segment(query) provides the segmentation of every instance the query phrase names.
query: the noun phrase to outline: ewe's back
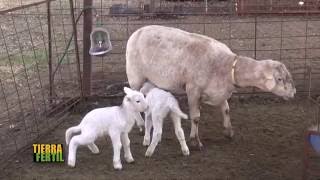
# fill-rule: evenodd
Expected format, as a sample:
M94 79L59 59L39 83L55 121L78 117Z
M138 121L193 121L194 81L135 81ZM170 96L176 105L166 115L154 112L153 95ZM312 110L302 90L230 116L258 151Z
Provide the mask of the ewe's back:
M221 62L225 63L234 60L229 58L232 53L230 49L224 44L209 37L198 34L191 33L175 28L154 25L141 28L132 34L128 40L126 54L126 70L130 86L134 88L139 88L146 79L161 88L172 92L179 93L184 91L183 87L186 82L193 80L200 84L205 84L208 78L213 72L211 72L221 67Z

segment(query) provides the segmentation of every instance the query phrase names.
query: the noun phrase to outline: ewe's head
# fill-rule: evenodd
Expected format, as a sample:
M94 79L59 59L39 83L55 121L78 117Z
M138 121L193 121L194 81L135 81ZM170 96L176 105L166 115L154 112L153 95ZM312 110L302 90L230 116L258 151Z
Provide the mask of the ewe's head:
M127 106L128 104L128 108L132 109L133 111L140 112L144 112L147 108L148 107L145 99L143 94L141 92L134 90L131 89L127 87L124 87L124 91L126 95L125 98L125 102Z
M284 98L285 99L293 98L296 92L296 91L292 77L290 73L284 64L280 62L271 60L266 60L265 63L265 69L262 71L264 76L263 83L264 81L264 89L275 94Z

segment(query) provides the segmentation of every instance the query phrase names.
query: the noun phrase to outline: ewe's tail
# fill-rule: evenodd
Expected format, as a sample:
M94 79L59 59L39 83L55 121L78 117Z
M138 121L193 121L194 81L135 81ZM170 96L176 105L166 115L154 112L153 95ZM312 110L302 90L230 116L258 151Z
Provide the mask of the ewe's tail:
M75 133L79 133L81 130L79 126L75 126L73 127L72 127L66 130L65 136L66 142L67 146L68 145L71 139L73 134Z
M184 119L188 119L188 115L187 115L181 111L180 107L179 107L178 103L175 103L169 108L179 116Z

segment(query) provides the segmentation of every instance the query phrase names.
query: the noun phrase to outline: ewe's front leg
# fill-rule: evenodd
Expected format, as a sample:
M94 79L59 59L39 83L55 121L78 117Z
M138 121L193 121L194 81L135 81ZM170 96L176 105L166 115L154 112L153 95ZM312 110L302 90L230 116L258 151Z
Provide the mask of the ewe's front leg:
M223 125L225 129L224 130L224 135L229 138L231 139L234 135L234 132L231 124L230 117L230 111L229 106L227 100L223 102L221 106L221 110L223 115Z
M189 87L187 84L186 90L188 99L189 109L191 121L190 143L190 147L194 149L197 145L200 150L203 148L203 144L201 143L198 131L198 129L200 118L200 90L190 85Z
M133 163L134 161L134 160L131 153L130 146L130 140L128 136L128 133L122 133L121 136L121 142L123 146L124 152L124 157L127 163Z
M121 143L120 137L120 133L116 133L110 132L110 137L112 142L113 148L113 163L114 169L119 170L123 169L122 168L121 159L120 160L121 148L122 144Z

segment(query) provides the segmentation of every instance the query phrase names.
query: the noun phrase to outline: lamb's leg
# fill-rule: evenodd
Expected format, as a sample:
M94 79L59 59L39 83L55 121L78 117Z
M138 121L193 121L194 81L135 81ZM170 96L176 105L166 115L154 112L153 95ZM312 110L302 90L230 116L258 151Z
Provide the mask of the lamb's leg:
M127 163L133 163L134 161L134 160L131 153L130 146L130 140L128 136L128 133L122 133L121 136L121 142L123 146L124 152L124 157Z
M151 157L154 152L155 149L157 145L160 141L161 140L162 132L163 118L158 117L160 116L154 116L152 113L152 117L153 129L154 127L153 132L152 141L147 150L145 154L146 157Z
M184 132L181 126L181 118L176 114L172 112L170 113L172 114L170 114L174 125L175 131L176 136L181 146L181 148L183 155L188 156L190 154L188 146L187 146L184 134Z
M145 133L143 142L143 146L149 146L150 142L150 134L152 126L152 124L151 113L145 113Z
M110 132L110 137L112 142L113 148L113 163L114 169L119 170L123 169L122 168L121 160L120 157L122 144L121 143L120 133L114 132Z
M191 121L190 143L190 147L194 149L197 145L198 146L200 150L204 147L203 146L200 140L198 129L200 118L200 103L199 105L200 97L200 90L194 86L192 85L187 85L186 88L186 93L187 93L189 109Z
M223 102L221 106L221 110L223 115L223 125L225 129L224 130L224 135L229 138L232 138L234 134L234 132L231 124L230 117L230 111L229 106L227 100Z
M94 142L90 144L89 143L88 147L92 153L97 154L99 153L99 149Z
M69 166L74 167L76 162L76 152L79 145L88 145L94 142L94 137L90 136L80 135L82 134L75 136L71 139L69 146L68 163Z

